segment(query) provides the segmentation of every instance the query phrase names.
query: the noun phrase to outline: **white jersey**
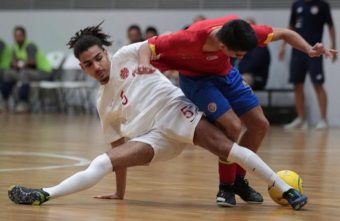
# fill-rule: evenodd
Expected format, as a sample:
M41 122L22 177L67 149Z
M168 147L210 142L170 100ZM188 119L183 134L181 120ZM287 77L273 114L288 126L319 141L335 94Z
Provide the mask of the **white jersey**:
M122 137L133 138L140 136L154 130L159 130L167 136L180 142L188 143L188 139L192 141L194 128L197 124L201 115L196 107L185 98L181 90L172 84L163 74L158 71L152 74L139 75L133 73L138 64L138 49L142 43L127 45L118 51L111 57L111 68L110 79L108 83L100 86L97 105L100 118L106 141L110 143L117 140ZM176 110L181 116L176 116ZM189 121L186 126L184 120ZM189 126L193 128L189 130Z

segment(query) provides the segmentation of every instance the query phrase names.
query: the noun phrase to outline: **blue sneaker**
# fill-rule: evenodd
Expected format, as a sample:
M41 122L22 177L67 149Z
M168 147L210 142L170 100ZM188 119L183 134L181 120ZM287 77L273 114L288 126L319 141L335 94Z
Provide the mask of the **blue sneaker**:
M302 194L298 191L292 188L287 191L283 193L283 198L285 198L293 209L298 210L300 210L303 206L307 204L308 201L308 197Z
M41 189L31 189L20 186L12 185L8 190L8 196L10 200L17 204L36 205L40 205L49 200L49 194Z

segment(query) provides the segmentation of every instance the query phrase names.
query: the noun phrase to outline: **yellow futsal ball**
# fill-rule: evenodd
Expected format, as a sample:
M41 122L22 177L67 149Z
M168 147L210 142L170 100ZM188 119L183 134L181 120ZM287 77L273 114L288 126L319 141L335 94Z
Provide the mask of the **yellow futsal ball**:
M301 178L296 172L289 170L284 170L277 172L277 175L289 185L300 192L303 193L303 182ZM287 200L282 197L282 193L275 187L268 186L268 192L273 201L281 205L288 205L288 204Z

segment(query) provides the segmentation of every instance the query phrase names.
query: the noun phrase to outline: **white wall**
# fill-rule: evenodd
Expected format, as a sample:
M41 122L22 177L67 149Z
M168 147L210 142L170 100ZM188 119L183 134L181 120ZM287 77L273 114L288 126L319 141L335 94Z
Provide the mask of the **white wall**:
M256 18L257 22L279 27L286 27L288 22L289 10L270 10L241 10L237 11L217 10L206 10L202 11L192 10L130 10L108 11L21 11L0 11L0 37L6 40L7 42L12 43L12 30L15 25L24 25L27 29L29 39L35 42L46 52L57 50L68 51L65 45L71 36L79 29L89 25L94 25L105 19L104 30L111 34L115 43L112 50L115 50L126 43L126 30L129 25L135 23L140 25L143 29L149 25L154 25L162 33L169 31L175 31L190 23L195 16L199 14L203 14L210 18L231 14L236 14L242 17L251 16ZM334 126L340 126L340 90L338 86L340 82L339 61L333 64L329 61L325 61L326 82L325 84L329 97L329 107L328 116L330 123ZM276 59L277 49L280 43L274 43L269 46L272 54L272 62L268 87L292 87L287 84L288 78L288 68L289 60L288 56L284 62L280 62ZM316 123L319 115L315 95L309 82L306 86L308 117L311 123ZM336 23L336 28L339 33L340 27L340 10L333 10L333 18ZM328 45L329 41L328 33L325 31L325 44ZM338 46L340 43L340 33L337 37Z

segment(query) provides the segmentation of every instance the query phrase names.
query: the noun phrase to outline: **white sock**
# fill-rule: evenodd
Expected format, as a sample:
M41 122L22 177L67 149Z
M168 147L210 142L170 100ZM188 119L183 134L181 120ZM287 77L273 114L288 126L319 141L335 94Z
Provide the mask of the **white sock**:
M248 172L249 172L253 173L261 178L270 186L276 186L282 193L292 188L281 179L277 175L262 159L253 152L250 150L235 143L234 143L230 152L227 160L232 162L236 162L238 164Z
M104 176L112 171L112 164L108 155L103 153L94 159L86 170L79 172L66 179L59 184L55 186L47 188L42 188L45 192L49 193L50 197L54 198L66 195L80 191L91 187L100 181Z

